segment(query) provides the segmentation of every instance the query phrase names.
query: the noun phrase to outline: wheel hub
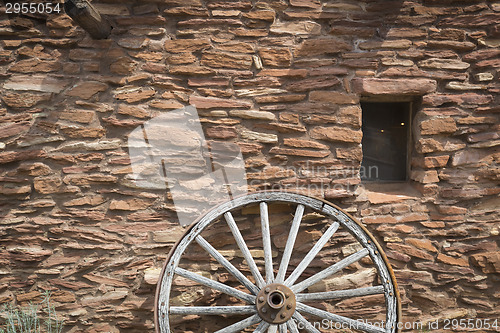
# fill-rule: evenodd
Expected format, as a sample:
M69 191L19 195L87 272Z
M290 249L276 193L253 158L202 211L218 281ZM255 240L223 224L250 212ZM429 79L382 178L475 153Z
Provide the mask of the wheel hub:
M295 296L291 289L282 284L274 283L266 286L258 293L256 301L257 305L257 310L260 317L267 322L273 324L281 324L289 320L295 312L296 302Z

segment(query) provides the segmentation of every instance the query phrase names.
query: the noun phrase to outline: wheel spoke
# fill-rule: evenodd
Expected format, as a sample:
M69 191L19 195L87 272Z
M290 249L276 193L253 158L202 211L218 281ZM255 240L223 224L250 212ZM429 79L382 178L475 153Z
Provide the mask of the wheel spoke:
M274 278L272 257L272 253L270 233L269 220L268 207L266 202L260 202L260 210L261 224L263 244L265 265L266 281L267 284L270 284L274 282Z
M317 329L298 312L296 311L293 316L296 319L301 323L305 330L311 333L322 333ZM297 331L298 333L298 329L297 327Z
M286 324L291 333L299 333L298 328L294 320L292 319L288 321L287 322Z
M296 210L292 224L282 257L278 273L276 277L276 283L283 283L292 253L296 238L303 215L304 211L304 206L299 204L296 209Z
M222 265L226 268L226 270L232 274L236 278L251 292L255 295L259 292L259 289L245 276L235 267L221 254L210 244L201 236L197 236L195 240L199 245L203 248L214 258Z
M297 310L320 318L330 320L334 322L344 323L355 329L364 331L370 333L385 333L386 331L382 328L365 323L361 321L355 320L315 308L306 305L302 303L297 303Z
M258 287L261 288L266 284L260 273L250 252L237 226L231 213L227 211L224 215L225 218L237 243L237 244L249 266L251 272L256 281Z
M333 235L337 230L339 226L339 222L333 222L327 230L313 247L299 264L289 277L286 280L284 284L289 286L293 285L303 272L309 265L310 263L316 256L323 247Z
M290 319L290 320L286 322L286 325L290 331L290 332L295 333L299 333L299 329L298 329L297 325L293 319Z
M212 280L178 267L175 269L175 273L181 276L204 285L213 289L218 290L224 293L235 297L245 301L251 304L255 304L255 296L248 294L234 288L221 283L217 281Z
M262 321L254 331L254 333L262 333L266 332L270 325L270 324L264 321Z
M332 275L355 262L366 256L369 252L365 247L363 249L345 258L333 265L323 270L303 281L291 287L294 292L297 293L322 280Z
M260 322L262 319L258 316L260 315L256 314L254 315L234 324L224 328L213 333L237 333L244 329L253 325Z
M232 315L249 314L253 314L257 312L255 306L193 306L191 307L170 307L169 312L170 314L191 315Z
M277 333L278 329L278 325L270 325L269 329L268 329L267 333Z
M384 287L380 285L378 286L374 286L363 288L352 289L333 291L328 292L310 293L296 294L297 301L317 301L322 300L343 299L347 298L363 296L379 294L384 294Z
M279 325L279 333L287 333L287 325L286 323L284 324Z

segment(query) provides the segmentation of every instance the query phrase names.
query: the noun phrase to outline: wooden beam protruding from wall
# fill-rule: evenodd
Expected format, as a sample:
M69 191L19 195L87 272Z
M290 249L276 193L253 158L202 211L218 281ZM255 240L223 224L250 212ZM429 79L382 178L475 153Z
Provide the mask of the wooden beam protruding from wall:
M64 8L67 14L81 27L95 39L107 39L111 33L112 27L108 20L102 16L100 14L94 6L86 0L66 0L64 4Z

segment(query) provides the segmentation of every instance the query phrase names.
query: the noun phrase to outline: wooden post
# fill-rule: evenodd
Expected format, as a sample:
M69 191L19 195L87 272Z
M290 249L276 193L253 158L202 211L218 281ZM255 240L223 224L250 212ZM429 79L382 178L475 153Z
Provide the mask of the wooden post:
M80 26L91 35L92 38L97 39L105 39L109 37L112 27L106 18L100 15L96 8L86 0L65 0L64 6L66 13Z

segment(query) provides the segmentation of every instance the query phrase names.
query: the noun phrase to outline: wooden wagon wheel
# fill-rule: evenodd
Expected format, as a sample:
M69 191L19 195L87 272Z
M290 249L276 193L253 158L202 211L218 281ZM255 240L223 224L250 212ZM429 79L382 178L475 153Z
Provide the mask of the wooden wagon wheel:
M342 328L342 332L394 333L398 331L397 324L400 319L400 300L394 274L380 246L368 231L348 214L329 202L290 192L258 192L243 196L217 206L197 220L171 250L158 282L155 309L156 331L160 333L181 332L211 332L219 333L242 332L328 332ZM372 313L370 306L379 314L376 322L367 322L361 315ZM361 276L362 287L352 287L351 276ZM348 317L350 306L358 318ZM292 213L287 216L284 208L290 208ZM374 277L366 276L364 272L373 272Z

